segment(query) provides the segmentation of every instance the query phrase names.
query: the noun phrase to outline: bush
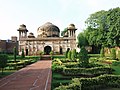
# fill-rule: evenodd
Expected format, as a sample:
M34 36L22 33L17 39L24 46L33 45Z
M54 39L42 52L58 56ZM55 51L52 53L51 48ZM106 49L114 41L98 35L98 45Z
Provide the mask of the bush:
M68 53L70 50L68 47L67 50L65 53L65 58L68 58Z
M101 48L100 55L100 57L104 57L105 56L104 49L105 48Z
M95 67L93 68L64 68L63 71L64 75L83 75L90 76L88 75L92 76L90 75L94 76L95 75L108 74L112 73L113 69L108 67Z
M118 51L118 58L120 61L120 51Z
M77 56L76 49L73 49L71 55L72 60L74 61L75 60Z
M113 67L114 66L116 66L120 65L120 61L116 61L112 62Z
M71 51L69 49L68 55L68 59L71 60Z
M83 66L86 67L88 66L89 62L88 53L86 49L84 48L86 47L82 47L79 54L79 62L82 63Z
M2 75L3 74L3 70L6 66L7 64L8 56L5 54L0 54L0 67L2 71Z
M72 79L72 83L67 86L61 86L63 87L67 90L99 90L105 88L109 88L107 87L111 88L109 87L114 88L120 88L120 76L116 75L109 75L105 74L107 75L102 75L97 77L91 78L76 78ZM59 87L54 90L62 90L60 89L61 87L60 85Z
M111 50L111 57L112 59L116 59L116 50L117 49L113 48Z

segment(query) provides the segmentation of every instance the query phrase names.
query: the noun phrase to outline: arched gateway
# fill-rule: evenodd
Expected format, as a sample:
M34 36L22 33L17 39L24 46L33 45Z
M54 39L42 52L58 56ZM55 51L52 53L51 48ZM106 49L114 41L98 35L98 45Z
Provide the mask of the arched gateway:
M49 53L50 55L51 50L52 50L50 46L46 46L45 48L44 46L44 53L48 55Z

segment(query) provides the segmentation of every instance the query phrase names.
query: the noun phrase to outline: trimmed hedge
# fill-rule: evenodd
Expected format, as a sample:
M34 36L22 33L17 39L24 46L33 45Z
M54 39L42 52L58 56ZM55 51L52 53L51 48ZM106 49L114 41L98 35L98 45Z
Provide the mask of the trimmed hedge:
M108 74L112 73L113 69L108 67L95 67L93 68L64 68L63 70L63 74L66 75L97 75L104 74Z
M63 86L63 85L56 88L54 89L57 90L98 90L109 87L110 89L110 87L113 88L120 88L120 75L100 75L102 76L91 78L76 78L72 79L72 83L67 86Z

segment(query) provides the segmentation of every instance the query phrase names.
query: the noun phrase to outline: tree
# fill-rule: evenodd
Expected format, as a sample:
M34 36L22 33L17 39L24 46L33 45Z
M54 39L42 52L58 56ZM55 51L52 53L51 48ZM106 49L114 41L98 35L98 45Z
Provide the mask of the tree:
M87 46L88 44L88 42L85 36L85 33L81 33L83 32L79 33L78 37L77 35L78 42L78 46L79 48L83 46Z
M94 12L96 13L91 14L89 18L86 20L87 27L86 31L87 29L86 33L87 31L87 36L86 36L89 43L91 45L99 46L100 47L104 45L105 47L106 39L106 33L108 29L106 28L108 27L106 23L105 23L107 16L107 11L101 10L103 11Z
M107 23L109 27L108 26L109 30L107 34L108 45L111 47L120 46L120 40L119 42L120 38L120 8L118 7L119 8L114 8L109 10L107 14Z
M87 67L89 63L89 60L88 53L84 46L82 47L81 48L81 49L79 53L79 59L80 65L81 63L83 67Z
M86 21L87 28L86 29L87 35L86 37L89 43L89 45L92 45L100 47L111 47L120 46L120 41L119 43L120 35L120 8L114 8L112 9L111 9L107 11L99 11L92 14L90 16Z
M6 67L8 58L9 57L5 54L0 54L0 67L2 71L2 75L3 73L4 67Z
M66 36L67 38L68 34L68 31L66 27L61 33L61 36Z

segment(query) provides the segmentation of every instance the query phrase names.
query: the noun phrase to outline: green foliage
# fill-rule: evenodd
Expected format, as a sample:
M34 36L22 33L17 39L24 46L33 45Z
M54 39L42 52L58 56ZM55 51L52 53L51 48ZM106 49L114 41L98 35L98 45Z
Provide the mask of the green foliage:
M109 87L110 89L110 87L113 88L120 88L120 76L114 75L102 75L97 77L91 78L76 78L72 79L72 83L68 84L70 85L65 85L63 86L62 84L62 88L66 89L67 90L99 90L104 89ZM62 90L60 89L61 87L60 85L59 87L54 90Z
M70 52L72 52L71 55L72 60L74 61L76 59L77 55L76 49L74 49Z
M82 47L79 53L79 62L82 63L83 66L86 67L88 66L89 62L88 53L86 49L84 48L86 47Z
M118 51L118 58L120 61L120 51Z
M105 46L106 44L106 40L107 42L106 38L107 34L106 36L107 32L107 29L108 31L107 26L105 22L106 22L107 14L106 16L107 12L108 11L101 10L103 11L99 11L92 14L90 16L86 21L87 26L88 26L86 30L85 29L86 35L86 37L89 43L89 45L102 46L102 45Z
M15 65L14 64L16 70L17 67L16 64L17 63L16 60L17 50L16 52L16 48L15 46L13 51L14 55L14 59Z
M24 49L22 49L22 53L21 58L25 58Z
M61 61L59 60L61 59L56 59L52 61L52 71L55 72L59 72L59 73L63 71L64 66L63 66Z
M107 23L109 27L108 26L109 30L107 34L107 38L108 42L111 47L119 46L120 44L119 40L120 36L120 8L118 7L116 8L110 9L107 13L107 18L106 23Z
M115 60L116 58L116 50L117 49L113 48L111 50L111 58Z
M89 75L87 76L91 75L89 76L93 75L97 75L106 74L112 73L112 69L108 67L96 67L92 68L64 68L63 71L64 75Z
M120 39L120 8L118 7L119 8L114 8L107 11L104 11L104 10L96 12L90 15L90 16L86 21L87 26L86 30L83 31L85 32L80 33L78 37L79 37L78 40L78 45L80 46L84 45L84 42L87 41L88 41L89 45L93 46L93 45L97 47L101 47L102 46L107 47L111 47L120 46L119 37ZM86 39L86 40L84 39L85 37Z
M0 67L2 70L2 74L3 72L4 67L6 67L8 58L9 57L5 54L0 54Z
M67 58L67 56L68 52L66 50L65 54L65 58Z
M79 33L78 37L77 35L78 43L78 47L87 46L88 45L88 41L87 41L85 33Z
M115 61L111 64L114 66L119 66L120 65L120 61Z
M16 48L15 46L13 50L14 56L14 60L16 63L16 57L17 53Z
M40 56L44 54L44 53L45 52L41 51L39 52Z
M50 52L51 58L52 60L53 58L53 53L54 55L53 51Z
M68 59L71 60L71 51L69 49L68 55Z
M105 57L105 55L104 48L101 48L100 55L100 57Z
M66 27L61 33L61 36L68 36L67 30L68 31Z
M68 47L67 50L65 53L65 58L68 58L68 53L70 49Z

